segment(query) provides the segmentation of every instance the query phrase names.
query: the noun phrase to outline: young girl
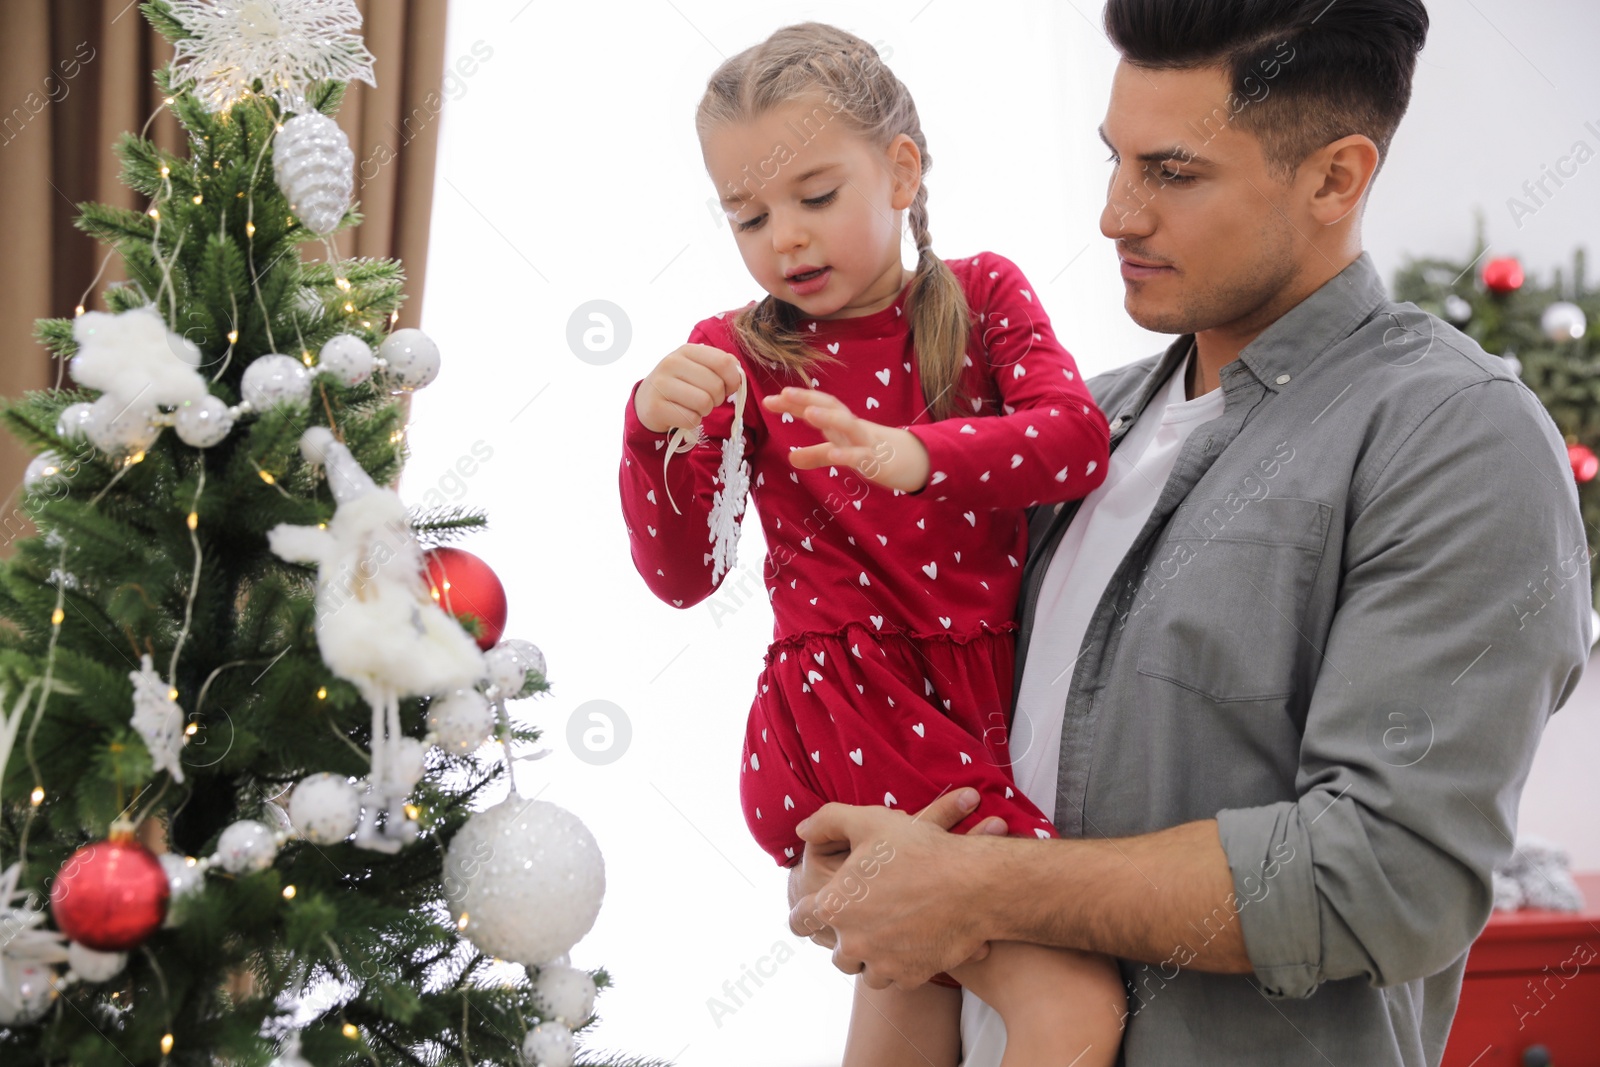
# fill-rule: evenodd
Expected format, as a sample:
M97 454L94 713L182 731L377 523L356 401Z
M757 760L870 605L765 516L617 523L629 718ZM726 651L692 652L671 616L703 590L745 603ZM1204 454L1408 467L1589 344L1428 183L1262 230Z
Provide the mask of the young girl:
M735 541L748 478L770 549L763 574L776 626L749 712L740 782L746 821L757 841L783 868L797 863L804 846L793 828L827 801L884 805L913 814L950 788L976 786L982 799L956 832L999 814L1015 836L1056 837L1050 819L1013 788L1006 737L1013 679L1013 618L1028 539L1025 508L1083 497L1104 480L1109 429L1052 331L1035 291L1014 264L991 252L944 262L931 249L923 174L931 163L913 100L867 42L830 26L810 23L789 27L724 63L712 76L696 117L701 146L747 269L768 295L759 303L707 318L629 394L619 486L635 565L655 594L680 608L702 601L721 584ZM983 960L957 966L954 977L1001 1013L1009 1037L1002 1067L1113 1063L1126 999L1115 968L1105 957L1003 941ZM955 1065L960 1057L959 985L946 977L913 990L857 988L844 1067ZM900 241L906 211L918 256L914 274L902 268ZM680 439L698 429L701 441L674 461Z

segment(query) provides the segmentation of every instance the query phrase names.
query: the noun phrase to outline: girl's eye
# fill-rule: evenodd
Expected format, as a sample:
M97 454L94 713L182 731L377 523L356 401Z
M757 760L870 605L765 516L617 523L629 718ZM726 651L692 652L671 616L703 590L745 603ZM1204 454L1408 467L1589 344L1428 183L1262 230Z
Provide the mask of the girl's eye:
M758 226L763 220L766 215L763 214L746 221L740 222L736 222L737 229L742 232L750 230Z
M837 197L838 189L814 198L812 198L801 201L808 206L815 207L822 207L827 205L832 202Z

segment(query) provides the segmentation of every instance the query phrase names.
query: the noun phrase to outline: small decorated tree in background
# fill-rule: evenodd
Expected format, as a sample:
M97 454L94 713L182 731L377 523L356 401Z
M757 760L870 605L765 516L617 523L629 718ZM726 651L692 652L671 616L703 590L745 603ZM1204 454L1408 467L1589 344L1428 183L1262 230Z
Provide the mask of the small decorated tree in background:
M177 47L174 67L155 76L191 140L186 158L129 134L117 143L126 182L150 200L145 212L82 204L79 227L119 250L131 281L105 291L106 310L40 322L38 336L68 365L79 388L36 392L3 406L4 424L41 453L27 473L23 503L38 529L0 569L0 1061L5 1067L250 1064L522 1064L569 1067L606 975L572 968L566 953L593 925L605 888L595 839L570 812L516 795L473 814L508 771L513 746L539 735L512 722L506 701L548 691L542 654L527 642L503 639L505 592L483 562L456 548L426 548L484 524L475 511L409 512L389 487L404 463L403 395L434 380L440 353L419 330L390 331L403 295L400 263L337 259L327 235L360 219L350 208L353 154L331 117L348 78L372 79L353 0L156 0L142 10ZM327 262L303 263L297 248L308 239L328 246Z
M1501 356L1541 400L1565 438L1589 539L1590 557L1600 550L1600 460L1600 290L1592 287L1586 275L1586 254L1581 247L1575 252L1571 274L1556 269L1547 285L1527 276L1519 260L1511 257L1488 258L1481 216L1472 255L1460 261L1438 258L1412 259L1397 273L1393 295L1447 320L1479 343L1489 353ZM1594 570L1595 596L1600 601L1600 569Z

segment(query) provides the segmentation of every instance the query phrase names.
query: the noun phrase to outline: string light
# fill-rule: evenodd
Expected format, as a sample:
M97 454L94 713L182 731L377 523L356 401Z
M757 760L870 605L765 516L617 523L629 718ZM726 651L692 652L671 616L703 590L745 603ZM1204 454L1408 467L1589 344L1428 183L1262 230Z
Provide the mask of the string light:
M192 737L196 735L198 731L198 723L192 722L188 724L185 730L185 737ZM192 865L194 861L190 859L189 863Z
M266 484L271 485L275 484L275 479L269 472L262 470L258 472L261 478Z
M143 461L145 457L145 452L141 450L128 457L127 464L129 466L135 465Z
M40 806L45 798L45 792L42 787L36 786L32 791L30 795L30 799L32 806L36 807Z
M187 527L192 531L197 529L198 523L198 516L196 512L191 511L187 517Z
M53 612L51 618L52 624L58 626L64 621L64 611L58 606Z
M302 355L302 361L305 366L309 367L313 366L313 354L308 350L303 350Z
M201 204L203 201L203 194L197 194L192 198L192 202L197 205Z
M421 814L420 809L414 804L408 803L404 805L404 810L407 818L415 821L419 819Z
M458 930L465 930L469 923L469 913L463 912L457 923Z
M86 313L86 309L83 304L78 304L75 309L75 316L81 316Z
M348 313L354 313L355 309L353 303L347 301L344 306L344 310Z
M160 169L160 174L162 178L166 178L170 176L170 170L167 165L163 165Z
M316 694L318 700L326 699L327 695L327 690L325 686L320 686Z
M350 291L352 286L347 277L336 277L336 286L342 291Z
M171 1033L167 1033L161 1038L160 1045L161 1051L163 1055L167 1055L171 1053L174 1043L174 1038Z
M159 210L153 207L149 209L148 214L150 217L159 221L160 215Z
M168 696L168 701L176 701L179 695L178 690L174 687L169 687Z
M237 330L231 330L227 335L229 343L233 344L237 343L238 337L239 335Z
M282 895L285 900L292 900L296 895L297 891L295 886L291 884L284 887Z
M247 222L245 229L247 237L252 237L256 231L256 228L253 222Z
M346 1022L342 1028L342 1032L345 1037L351 1039L356 1039L359 1035L359 1031L353 1024Z
M389 320L391 325L397 322L399 318L399 311L397 310L390 313Z

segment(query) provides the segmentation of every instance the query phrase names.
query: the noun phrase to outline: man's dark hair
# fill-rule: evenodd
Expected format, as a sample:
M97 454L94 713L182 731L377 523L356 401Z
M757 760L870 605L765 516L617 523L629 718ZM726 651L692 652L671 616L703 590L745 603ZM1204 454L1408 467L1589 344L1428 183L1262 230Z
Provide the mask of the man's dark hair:
M1409 104L1416 59L1425 42L1430 20L1422 0L1108 0L1103 19L1111 42L1131 65L1153 69L1219 68L1227 74L1235 94L1223 121L1234 121L1259 137L1268 165L1286 178L1313 152L1342 137L1358 133L1370 137L1386 160L1390 141Z

